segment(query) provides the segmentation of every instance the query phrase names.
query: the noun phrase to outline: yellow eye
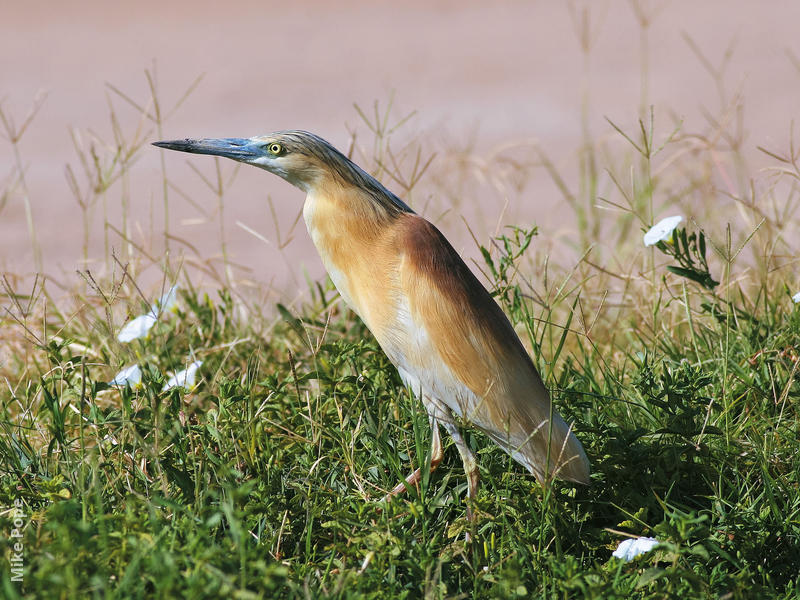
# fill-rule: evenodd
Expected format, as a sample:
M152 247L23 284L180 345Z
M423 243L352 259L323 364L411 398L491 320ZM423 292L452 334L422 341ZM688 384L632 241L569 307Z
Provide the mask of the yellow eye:
M277 156L281 153L283 149L281 145L277 143L271 143L268 147L268 151L272 154Z

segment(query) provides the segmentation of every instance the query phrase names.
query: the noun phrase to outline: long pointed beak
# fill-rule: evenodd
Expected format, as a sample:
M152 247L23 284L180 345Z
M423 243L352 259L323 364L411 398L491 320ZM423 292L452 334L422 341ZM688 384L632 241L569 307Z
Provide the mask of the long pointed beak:
M258 145L246 138L198 139L187 139L182 140L160 141L152 143L155 146L190 153L213 155L221 156L243 162L251 161L264 155L264 150Z

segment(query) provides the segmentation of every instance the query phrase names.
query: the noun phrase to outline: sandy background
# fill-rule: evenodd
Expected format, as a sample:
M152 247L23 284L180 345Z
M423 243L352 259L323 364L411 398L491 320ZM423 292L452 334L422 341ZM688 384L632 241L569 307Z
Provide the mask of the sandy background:
M665 1L661 2L389 2L146 2L4 2L0 27L0 106L19 126L39 91L48 95L19 144L44 271L62 282L75 278L75 268L104 269L103 214L99 202L91 212L89 261L82 260L83 218L65 178L66 164L81 173L70 131L76 130L88 149L93 134L98 155L107 157L114 147L109 105L128 139L135 137L141 115L107 87L109 83L144 105L150 96L144 69L156 71L160 101L168 108L200 74L203 81L164 126L163 138L248 136L286 128L309 129L346 149L356 131L356 143L369 154L369 133L352 105L369 108L394 96L394 119L416 110L416 114L395 136L398 146L412 139L427 154L438 154L411 201L463 249L474 247L458 214L464 214L479 237L493 232L498 222L540 224L544 239L575 235L572 217L543 169L530 171L522 190L502 190L478 180L452 212L441 188L453 155L468 147L472 156L491 156L504 144L522 141L539 143L572 184L577 177L576 152L581 142L582 91L589 90L589 126L596 137L612 133L605 117L634 128L643 101L653 104L665 132L679 118L688 132L708 128L703 112L720 113L720 96L717 84L685 40L688 35L715 66L724 64L725 94L741 93L746 150L755 169L770 161L756 152L756 145L787 149L791 121L800 115L800 72L787 53L800 57L800 2ZM303 272L317 278L323 271L302 224L281 250L267 198L275 202L279 228L286 237L302 205L302 193L265 172L243 167L228 189L221 229L216 199L187 164L187 157L204 174L214 178L214 160L171 153L165 158L169 177L195 204L170 191L170 228L174 256L193 245L203 259L218 256L223 234L236 279L270 284L286 293L303 286ZM108 222L122 228L121 197L129 195L128 225L132 238L156 256L164 249L160 151L145 144L138 153L127 180L115 183L107 192ZM11 144L0 139L0 190L13 188L0 205L0 270L19 274L35 271L21 187L14 184L15 160ZM593 47L586 62L576 34L576 21L586 9L591 26ZM644 53L635 8L651 16ZM125 246L113 231L108 240L124 258ZM148 122L143 135L149 142L159 137ZM267 242L245 231L236 221L259 233ZM643 56L649 75L643 87ZM227 176L235 164L221 163Z

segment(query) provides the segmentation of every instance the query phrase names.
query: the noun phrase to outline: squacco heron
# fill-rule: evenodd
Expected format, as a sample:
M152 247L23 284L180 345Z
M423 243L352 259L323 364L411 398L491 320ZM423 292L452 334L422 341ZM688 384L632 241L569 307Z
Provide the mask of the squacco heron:
M283 178L306 193L303 215L309 232L330 277L342 297L368 327L406 385L419 396L428 414L432 432L430 470L435 469L444 457L438 425L442 425L454 441L468 478L467 512L470 517L479 479L476 460L459 430L459 423L472 425L484 433L545 485L554 477L584 484L589 483L589 464L581 444L554 407L541 378L505 314L439 230L325 140L305 131L284 131L249 138L195 139L156 142L155 146L184 152L221 156L259 167ZM387 495L387 499L418 483L422 475L419 467Z

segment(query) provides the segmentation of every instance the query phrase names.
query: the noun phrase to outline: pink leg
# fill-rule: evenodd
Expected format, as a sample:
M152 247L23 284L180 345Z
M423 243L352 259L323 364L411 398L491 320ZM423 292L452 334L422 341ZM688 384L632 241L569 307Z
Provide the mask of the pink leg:
M438 422L431 418L432 436L430 471L432 472L438 467L443 457L443 453ZM384 498L385 501L389 501L394 497L407 490L407 486L416 486L419 482L422 475L421 466L408 476L405 481L399 484L388 493Z

